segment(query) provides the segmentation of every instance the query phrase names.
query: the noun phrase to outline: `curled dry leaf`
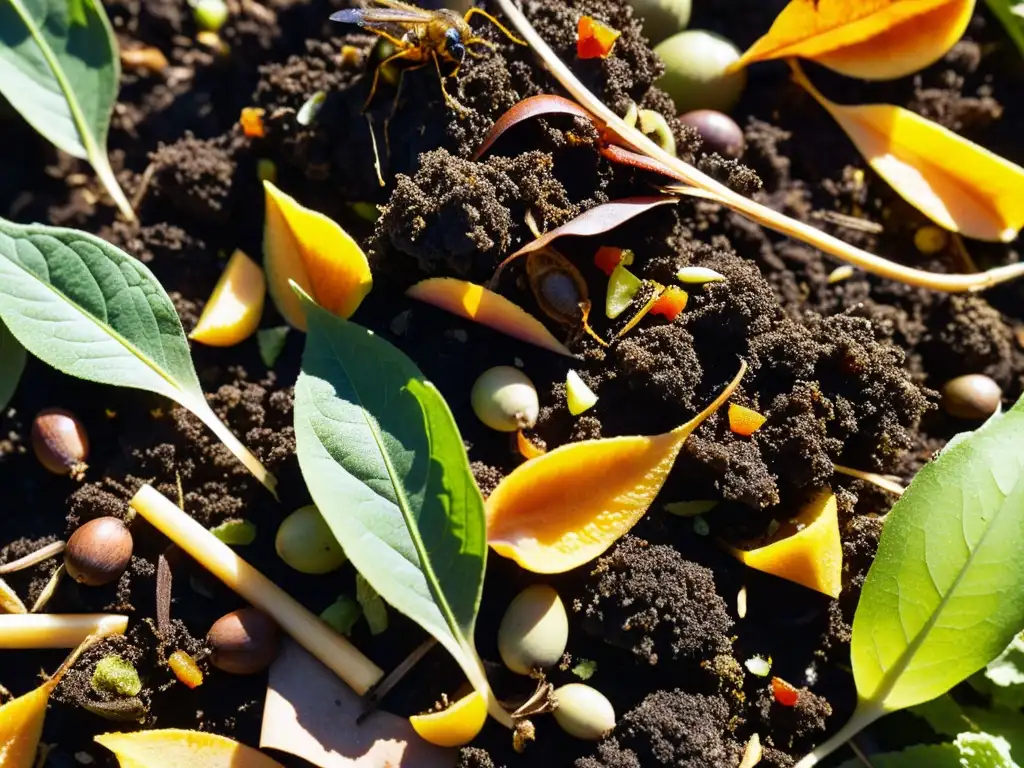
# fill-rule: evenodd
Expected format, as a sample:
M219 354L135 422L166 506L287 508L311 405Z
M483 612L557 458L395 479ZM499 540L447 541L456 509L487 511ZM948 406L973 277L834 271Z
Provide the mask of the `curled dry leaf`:
M480 285L452 278L429 278L410 287L406 293L410 297L486 326L512 337L565 356L573 356L571 352L539 321L517 305L500 295Z
M263 246L264 262L270 295L279 312L292 327L306 331L306 321L299 298L288 285L293 281L328 311L345 318L353 314L372 287L372 277L366 256L356 242L334 221L320 213L304 207L291 197L277 189L270 181L264 181L266 196L266 215Z
M733 555L750 567L797 583L835 598L839 596L841 590L842 548L838 523L837 501L830 488L826 488L809 501L796 517L781 526L768 544L748 551L730 548Z
M488 543L498 554L516 561L522 568L539 573L567 572L596 558L637 523L658 494L685 440L700 424L722 406L738 386L747 366L743 363L737 376L713 402L692 420L670 432L652 437L627 436L570 443L524 463L503 479L486 501Z
M968 237L989 241L1009 242L1015 239L1024 222L1024 169L965 139L943 127L903 108L884 104L844 106L826 99L809 81L798 65L792 63L794 80L807 90L836 120L874 170L888 182L898 194L940 226Z
M235 768L283 768L278 762L258 751L226 737L211 733L180 729L164 729L124 733L110 733L94 736L95 741L113 752L117 757L121 768Z
M962 36L973 12L975 0L792 0L779 15L766 35L759 39L730 69L737 70L753 62L776 59L799 57L813 60L845 75L876 80L900 78L920 70L941 58Z
M488 132L480 146L473 155L473 160L478 160L504 132L521 122L538 116L560 114L583 118L592 122L593 118L590 113L577 103L561 96L550 94L543 94L523 99L501 115Z

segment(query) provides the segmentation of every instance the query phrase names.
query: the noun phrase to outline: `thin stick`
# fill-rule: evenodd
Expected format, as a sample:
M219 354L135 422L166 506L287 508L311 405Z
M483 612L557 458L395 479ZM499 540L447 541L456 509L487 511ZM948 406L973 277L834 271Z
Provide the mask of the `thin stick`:
M358 694L363 695L383 677L383 671L349 642L240 557L229 547L149 484L143 486L129 503L137 512L178 546L234 591L275 619L279 626L326 666L332 670Z
M125 633L129 617L122 615L108 614L11 614L0 616L0 649L26 649L73 648L80 644L84 638L94 634L100 637Z
M62 553L67 545L64 541L55 541L23 557L9 563L0 566L0 575L7 574L26 569Z
M875 768L867 756L856 743L855 739L850 739L847 744L861 763L867 768Z
M904 486L891 477L874 473L862 471L836 464L833 464L834 468L837 473L845 475L871 483L878 487L895 494L899 496L903 494L905 490Z
M631 127L588 90L551 49L511 0L497 0L498 5L515 28L541 58L548 69L574 99L634 150L661 162L676 172L682 181L711 193L717 201L763 226L813 246L830 255L877 275L912 285L953 293L984 290L998 284L1024 275L1024 263L1012 264L976 274L937 274L904 266L857 248L812 226L789 217L743 196L668 153L639 131Z
M163 644L169 641L171 626L170 612L172 592L172 573L166 555L162 553L158 556L156 579L156 615L157 631Z
M65 565L62 563L53 573L42 591L30 610L32 614L40 613L50 601L55 593L65 573Z
M376 709L380 702L422 659L438 643L435 638L429 637L412 651L405 659L372 688L367 694L364 701L364 710L357 720L359 724Z

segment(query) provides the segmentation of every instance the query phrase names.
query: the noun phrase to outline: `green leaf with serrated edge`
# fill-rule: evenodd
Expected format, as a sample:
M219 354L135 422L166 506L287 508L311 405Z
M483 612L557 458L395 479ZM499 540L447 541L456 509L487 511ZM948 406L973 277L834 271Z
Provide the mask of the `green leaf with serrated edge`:
M959 735L953 743L960 753L960 763L965 768L1020 768L1011 755L1011 750L1009 742L1001 736L984 733L967 732Z
M23 226L0 219L0 316L16 339L34 356L66 374L99 383L147 390L174 400L200 418L272 493L277 481L217 417L204 396L190 356L188 343L172 302L153 274L139 261L97 237L75 230L37 225Z
M22 375L26 362L26 352L24 348L10 332L0 319L0 412L6 407L13 396Z
M1024 397L1011 410L988 420L984 425L945 450L921 470L887 516L876 556L864 584L853 623L850 655L860 702L852 718L840 731L796 764L798 768L809 768L881 715L940 696L999 656L1024 625L1024 559L1019 556L1020 543L1024 540Z
M487 699L492 716L510 727L511 720L490 690L473 638L482 589L487 555L486 528L483 500L475 483L459 431L443 397L404 353L364 328L328 313L300 291L309 326L300 375L295 390L295 428L300 468L314 501L355 567L390 606L417 622L454 656L475 688Z
M950 695L945 695L912 707L908 711L914 715L926 721L935 733L942 736L954 737L972 726L959 705Z
M100 2L93 0L54 2L50 0L11 0L0 3L0 91L33 128L60 149L75 157L88 160L124 215L131 221L135 218L131 206L120 187L109 163L106 146L111 113L118 93L120 70L118 45L109 20Z
M1024 19L1013 9L1020 4L1017 0L986 0L987 6L1003 27L1007 34L1017 47L1020 54L1024 57Z
M370 584L360 573L356 575L356 598L362 610L372 635L382 634L388 627L388 618L386 604Z
M1012 710L1001 707L986 709L975 707L964 707L963 711L965 716L971 723L975 730L998 735L1006 739L1010 746L1011 754L1017 763L1024 762L1024 715L1018 710Z
M290 327L286 325L257 330L257 339L260 356L264 364L268 369L272 369L285 346Z

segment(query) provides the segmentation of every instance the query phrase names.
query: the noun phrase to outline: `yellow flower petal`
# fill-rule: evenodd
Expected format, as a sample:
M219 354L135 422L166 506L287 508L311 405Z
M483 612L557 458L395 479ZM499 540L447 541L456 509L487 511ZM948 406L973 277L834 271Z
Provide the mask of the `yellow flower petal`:
M261 267L240 250L236 250L218 281L190 338L203 344L218 347L234 346L250 337L256 331L262 315L266 291L266 281Z
M217 734L179 729L164 729L122 733L109 733L96 736L95 741L115 753L122 768L283 768L280 764L259 751Z
M320 213L301 206L295 199L280 191L269 181L265 180L266 212L263 247L268 289L276 307L287 322L297 329L305 331L306 322L300 299L289 286L289 280L293 280L320 305L336 315L347 318L353 314L372 287L372 277L366 256L356 242L337 223Z
M478 691L473 691L445 710L429 714L412 716L409 720L416 733L431 744L443 747L458 747L469 743L481 732L487 717L487 703Z

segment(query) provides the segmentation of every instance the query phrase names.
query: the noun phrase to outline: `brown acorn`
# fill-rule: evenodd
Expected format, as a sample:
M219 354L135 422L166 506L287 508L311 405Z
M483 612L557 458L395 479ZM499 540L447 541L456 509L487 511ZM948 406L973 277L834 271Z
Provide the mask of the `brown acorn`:
M70 475L73 479L82 480L87 467L86 462L89 452L89 441L84 427L71 412L57 408L48 408L38 413L33 422L31 434L31 441L35 455L41 464L50 472L61 475Z
M255 608L243 608L224 615L214 623L207 635L207 642L212 651L210 660L214 667L228 673L240 675L256 674L267 668L276 656L280 642L280 632L278 626L269 616Z
M90 586L102 586L117 580L126 569L131 559L133 548L133 539L123 521L114 517L101 517L88 522L78 528L69 539L64 554L65 567L68 574L78 582Z

